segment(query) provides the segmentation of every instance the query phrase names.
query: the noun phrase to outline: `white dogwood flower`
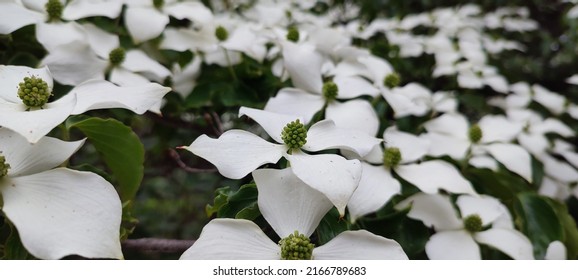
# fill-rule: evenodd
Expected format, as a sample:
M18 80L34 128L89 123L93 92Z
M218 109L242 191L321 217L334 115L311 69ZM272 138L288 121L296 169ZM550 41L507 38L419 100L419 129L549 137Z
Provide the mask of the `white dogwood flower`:
M276 163L282 156L290 162L294 174L308 185L326 195L343 216L347 202L360 181L361 167L358 160L347 160L339 155L329 154L308 155L301 150L315 152L330 149L347 149L361 156L366 154L382 140L367 135L336 127L332 120L318 122L306 130L302 122L302 118L290 115L279 114L250 108L242 107L239 114L248 116L260 124L273 140L283 144L270 143L251 133L241 130L235 129L227 131L217 139L213 139L205 135L201 135L189 147L182 147L214 164L223 176L233 179L241 179L260 166L267 163Z
M70 115L77 115L90 110L110 108L124 108L139 114L143 113L159 102L170 89L154 83L135 86L120 87L103 80L91 80L81 84L74 88L67 94L55 101L49 102L52 96L53 80L48 67L37 69L21 66L8 66L0 65L0 126L5 127L18 133L32 143L36 142L65 120Z
M199 238L181 257L181 259L311 259L317 260L328 259L408 259L401 247L396 241L375 235L365 230L343 232L324 245L315 247L309 238L317 227L323 217L332 207L332 203L322 194L311 188L295 176L290 167L282 170L264 169L254 171L253 175L259 192L258 201L259 208L263 216L281 239L279 244L274 243L256 224L248 220L224 219L214 219L205 226Z
M436 233L432 235L426 245L426 253L430 259L481 259L481 253L478 243L488 245L497 249L514 259L534 259L532 243L526 236L513 228L512 219L507 209L495 198L488 196L475 196L463 195L458 198L456 203L461 214L457 213L448 196L439 194L431 194L419 193L396 205L396 209L402 209L411 205L411 209L407 215L411 218L421 220L426 226L435 228Z

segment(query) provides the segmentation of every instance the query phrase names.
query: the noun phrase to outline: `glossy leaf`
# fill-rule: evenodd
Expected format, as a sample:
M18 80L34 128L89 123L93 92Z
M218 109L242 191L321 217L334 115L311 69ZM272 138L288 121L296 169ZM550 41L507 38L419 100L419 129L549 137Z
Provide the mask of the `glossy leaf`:
M77 128L82 131L100 154L107 166L112 172L113 177L117 181L118 191L123 202L132 200L138 190L144 174L144 148L138 136L129 127L118 121L113 119L85 118L80 118L70 118L66 124L68 129Z
M534 256L538 259L543 259L545 255L548 246L552 241L559 240L563 240L564 236L564 229L555 211L549 203L547 198L541 196L534 193L526 192L517 194L514 206L515 220L517 225L521 228L521 230L530 240L534 247Z

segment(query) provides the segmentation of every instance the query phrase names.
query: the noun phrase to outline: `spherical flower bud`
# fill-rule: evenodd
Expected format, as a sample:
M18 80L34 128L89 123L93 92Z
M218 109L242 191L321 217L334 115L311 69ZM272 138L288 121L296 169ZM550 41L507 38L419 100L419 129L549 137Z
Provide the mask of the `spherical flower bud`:
M329 81L331 82L328 82L324 83L322 90L322 93L326 100L329 101L335 100L338 95L339 90L337 85L333 82Z
M218 26L215 31L215 35L219 41L223 41L227 40L228 36L228 31L222 26Z
M393 167L397 166L401 162L402 158L401 152L400 152L399 148L394 147L390 147L385 149L383 159L384 165L387 167Z
M18 92L18 96L27 107L31 108L35 108L44 106L48 101L51 95L52 95L47 83L41 78L38 78L34 76L29 77L25 77L21 83L19 83Z
M390 88L398 87L401 81L399 74L398 74L394 72L389 74L385 77L383 82L385 87Z
M164 4L164 0L153 0L153 5L156 9L160 9L159 10L163 8Z
M481 139L483 137L483 133L479 125L475 124L476 125L472 125L469 130L469 138L472 143L478 143Z
M299 31L296 27L292 26L288 28L286 37L287 39L288 40L294 42L298 42L300 37L300 35Z
M113 66L117 66L124 62L126 55L124 48L120 47L113 49L109 54L109 60L110 62Z
M281 248L281 259L286 260L312 260L312 253L315 246L311 243L309 238L302 234L296 231L287 237L280 240L279 244Z
M64 7L62 3L58 0L50 0L45 4L45 9L48 15L48 21L51 21L60 20L61 18Z
M298 120L291 122L284 127L281 135L282 139L287 146L291 149L298 149L305 145L307 141L307 130L303 124Z
M1 152L0 153L0 178L2 178L6 176L7 175L10 168L10 166L6 161L5 157L3 156Z
M476 214L472 214L464 218L464 226L466 230L472 233L481 231L483 228L482 224L483 226L482 220L480 216Z

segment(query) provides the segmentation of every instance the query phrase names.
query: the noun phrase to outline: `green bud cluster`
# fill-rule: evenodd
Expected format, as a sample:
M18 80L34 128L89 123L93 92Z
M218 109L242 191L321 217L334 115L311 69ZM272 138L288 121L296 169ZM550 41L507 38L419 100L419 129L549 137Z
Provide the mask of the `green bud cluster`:
M48 21L53 21L60 20L61 18L64 7L62 3L58 0L50 0L45 4L45 9L48 15Z
M296 27L292 26L288 28L287 32L286 39L293 42L298 42L300 37L300 35L299 31Z
M302 234L296 231L287 237L280 240L279 244L281 248L281 259L286 260L312 260L312 253L315 245L311 243L309 238Z
M0 178L2 178L6 176L7 175L10 168L10 166L6 161L5 157L3 156L1 152L0 153Z
M153 0L153 5L156 9L160 9L159 10L163 8L164 4L164 0Z
M282 139L287 146L291 149L298 149L305 145L307 141L307 130L303 124L302 124L298 118L296 121L291 122L284 127L281 135Z
M113 66L117 66L124 62L126 55L124 48L120 47L113 49L109 54L109 61Z
M388 88L393 88L399 86L399 85L401 81L400 75L394 72L389 74L384 78L383 85Z
M393 167L398 166L402 159L401 150L400 152L399 148L393 147L389 147L391 148L386 148L384 152L383 159L384 165L387 167Z
M327 101L331 101L336 99L338 95L339 89L337 85L333 82L329 81L331 82L328 82L324 83L322 90L322 93L324 97Z
M472 233L481 231L483 228L482 220L480 216L476 214L472 214L464 218L464 226L466 230Z
M47 83L41 78L38 78L34 76L29 77L25 77L21 83L19 83L18 92L18 96L23 102L27 107L32 108L41 107L45 105L50 97L52 95Z
M471 126L468 133L469 133L469 138L472 143L478 143L481 139L483 137L483 133L479 125L476 124Z
M218 26L215 31L215 34L216 38L220 41L224 41L228 39L228 31L222 26Z

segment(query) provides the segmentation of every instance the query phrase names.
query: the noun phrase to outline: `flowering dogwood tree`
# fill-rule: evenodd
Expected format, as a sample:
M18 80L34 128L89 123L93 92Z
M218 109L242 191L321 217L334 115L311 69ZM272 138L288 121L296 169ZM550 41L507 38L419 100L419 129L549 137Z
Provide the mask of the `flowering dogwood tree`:
M515 1L503 8L498 1L450 6L454 2L337 0L301 1L140 0L132 1L80 0L0 0L0 255L5 259L52 259L71 258L278 259L578 259L578 185L578 78L576 60L578 10L576 1Z

